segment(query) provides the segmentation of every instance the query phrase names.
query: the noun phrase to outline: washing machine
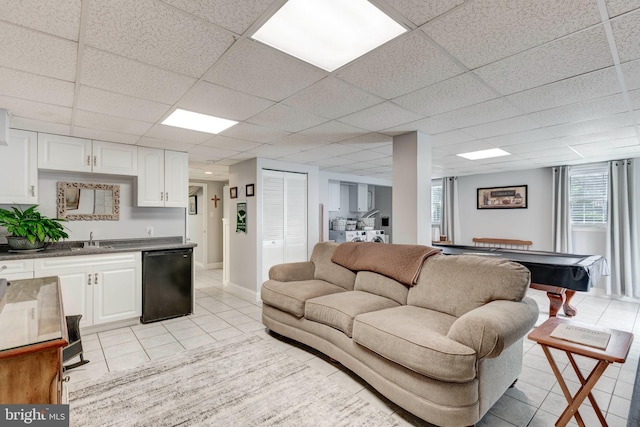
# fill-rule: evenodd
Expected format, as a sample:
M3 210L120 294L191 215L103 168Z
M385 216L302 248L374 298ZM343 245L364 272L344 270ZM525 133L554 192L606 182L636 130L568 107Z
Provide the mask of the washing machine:
M339 243L346 242L362 242L366 241L366 232L361 230L347 231L343 231L329 230L329 239Z
M366 232L365 230L366 236L366 241L369 242L383 243L387 243L388 241L386 238L385 231L383 230L367 230Z

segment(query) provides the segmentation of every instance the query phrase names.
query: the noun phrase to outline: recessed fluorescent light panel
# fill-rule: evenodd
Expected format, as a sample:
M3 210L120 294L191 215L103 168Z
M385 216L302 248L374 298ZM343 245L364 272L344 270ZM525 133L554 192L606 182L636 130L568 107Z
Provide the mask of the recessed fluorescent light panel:
M366 0L289 0L254 34L252 38L330 72L359 57L403 33L408 30Z
M456 155L470 160L476 160L497 157L508 155L510 155L510 153L498 148L484 150L478 151L458 154Z
M238 122L180 109L177 109L163 121L162 124L172 126L209 133L213 134L217 134L238 123Z

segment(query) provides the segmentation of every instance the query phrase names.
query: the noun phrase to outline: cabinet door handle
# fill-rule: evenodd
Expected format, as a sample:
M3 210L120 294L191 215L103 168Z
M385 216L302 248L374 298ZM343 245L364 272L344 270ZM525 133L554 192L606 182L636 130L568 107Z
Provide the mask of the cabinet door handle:
M95 276L94 283L96 285L98 285L98 273L95 273L94 278Z
M90 274L88 274L88 285L91 286L92 284L92 275Z
M93 166L97 166L97 156L94 156L93 162Z
M35 185L31 185L31 196L34 197L35 197Z
M164 192L161 192L161 201L164 201Z
M165 200L168 201L169 200L168 196L168 192L165 192Z
M87 157L87 166L91 166L91 157L89 154Z
M2 265L0 268L0 269L4 270L8 268L7 265Z

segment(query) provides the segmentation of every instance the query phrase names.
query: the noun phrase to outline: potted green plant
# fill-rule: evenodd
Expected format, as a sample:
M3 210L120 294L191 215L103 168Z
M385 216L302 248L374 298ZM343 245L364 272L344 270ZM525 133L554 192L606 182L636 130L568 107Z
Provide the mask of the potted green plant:
M10 235L6 237L10 248L14 250L36 250L44 248L50 242L55 242L68 237L61 222L65 220L48 218L37 211L37 204L23 210L21 207L12 207L11 210L0 209L0 225L6 227Z

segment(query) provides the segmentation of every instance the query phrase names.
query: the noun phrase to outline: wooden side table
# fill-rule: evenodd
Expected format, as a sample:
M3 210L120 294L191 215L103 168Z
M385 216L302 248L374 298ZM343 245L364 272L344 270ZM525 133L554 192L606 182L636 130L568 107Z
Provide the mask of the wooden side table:
M584 399L588 397L603 427L608 425L591 391L607 367L613 363L624 363L628 354L633 338L633 334L613 329L600 328L590 325L583 324L566 319L551 317L529 334L528 338L540 344L548 360L566 399L569 404L555 424L557 426L565 426L573 416L576 420L579 426L584 427L584 422L578 410ZM606 348L602 349L549 336L556 327L562 323L574 326L586 328L594 331L605 332L611 335ZM574 397L572 396L549 349L554 348L565 352L574 370L582 385ZM597 364L585 380L575 361L574 355L579 355L597 360Z

